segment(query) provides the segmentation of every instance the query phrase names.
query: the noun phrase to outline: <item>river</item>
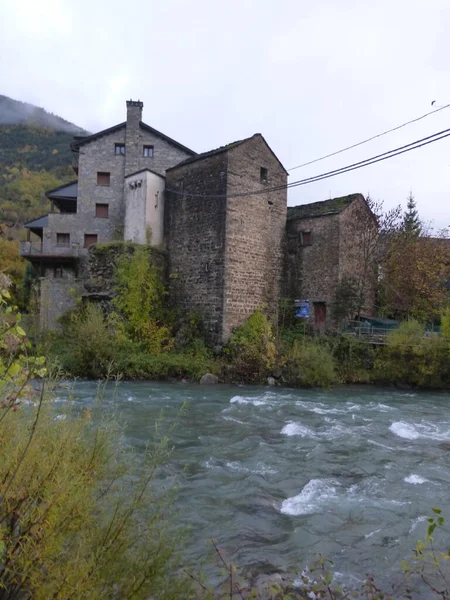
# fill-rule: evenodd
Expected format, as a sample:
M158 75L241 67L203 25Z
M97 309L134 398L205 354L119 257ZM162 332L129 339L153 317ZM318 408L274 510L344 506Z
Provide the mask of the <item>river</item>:
M372 572L387 578L396 577L401 559L409 557L416 540L423 536L431 507L447 508L450 477L450 398L448 394L406 392L357 387L318 391L249 387L123 382L114 399L107 393L104 407L116 411L125 426L126 441L140 453L154 433L154 423L163 409L168 422L175 418L184 401L189 403L173 434L174 451L170 469L179 474L180 489L177 502L180 522L191 527L187 550L188 561L195 562L210 551L208 540L214 537L234 560L248 570L267 572L296 568L308 563L314 553L321 552L335 561L335 568L346 580ZM79 381L75 386L75 403L88 407L94 400L96 384Z

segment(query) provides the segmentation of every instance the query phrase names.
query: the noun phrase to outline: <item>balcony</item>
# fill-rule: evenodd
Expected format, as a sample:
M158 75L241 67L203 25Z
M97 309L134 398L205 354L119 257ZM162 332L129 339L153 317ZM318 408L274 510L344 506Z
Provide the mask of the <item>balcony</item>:
M79 257L79 249L78 245L68 246L59 246L55 245L50 247L44 248L41 242L22 241L20 244L20 254L21 256L30 260L49 261L58 261L62 260L66 261L75 260Z

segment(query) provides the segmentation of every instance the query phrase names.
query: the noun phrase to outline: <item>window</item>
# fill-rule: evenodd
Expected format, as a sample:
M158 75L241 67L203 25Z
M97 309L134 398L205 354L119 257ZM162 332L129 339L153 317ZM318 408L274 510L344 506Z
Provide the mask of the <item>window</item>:
M91 246L96 244L97 242L97 234L85 234L84 237L84 246L85 248L89 248Z
M125 155L125 144L121 143L116 143L115 146L115 154L118 155Z
M95 206L95 216L98 218L108 218L109 214L109 205L107 204L101 204L97 203Z
M312 245L312 232L310 231L302 231L301 234L301 245L304 246L308 246Z
M109 186L110 184L110 173L108 172L98 172L97 175L97 185L102 186Z
M154 151L154 147L151 145L144 145L143 150L143 156L146 157L153 157Z
M263 183L267 183L268 179L268 169L263 167L261 167L260 170L260 181Z
M55 267L54 270L54 278L63 278L63 268L61 267Z
M70 247L70 234L66 233L57 233L56 236L56 242L57 246L64 247Z

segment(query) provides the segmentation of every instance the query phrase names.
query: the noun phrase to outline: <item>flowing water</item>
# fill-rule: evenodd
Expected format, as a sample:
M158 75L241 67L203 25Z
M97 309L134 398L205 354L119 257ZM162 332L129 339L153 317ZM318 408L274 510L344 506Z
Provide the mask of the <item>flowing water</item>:
M416 540L423 536L431 507L447 507L450 478L450 398L448 394L411 393L363 388L343 388L324 392L269 388L218 386L205 387L183 384L147 383L121 383L115 400L106 398L106 410L114 408L124 424L127 443L141 452L153 435L155 421L163 409L168 421L176 416L184 401L189 403L173 434L175 448L170 469L179 474L180 490L177 502L180 521L191 528L187 551L188 559L194 562L209 553L208 539L215 538L236 562L250 570L264 572L296 568L306 564L315 552L321 552L335 561L336 569L347 577L361 578L367 571L393 577L402 558L409 557ZM96 388L94 383L81 382L75 385L76 403L87 406L93 404Z

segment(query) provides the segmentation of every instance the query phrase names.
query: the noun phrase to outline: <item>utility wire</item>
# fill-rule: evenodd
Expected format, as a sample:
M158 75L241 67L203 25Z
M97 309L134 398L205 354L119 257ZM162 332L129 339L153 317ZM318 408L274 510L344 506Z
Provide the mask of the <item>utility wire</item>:
M319 180L327 178L370 165L393 157L440 140L450 136L450 128L411 143L372 157L344 167L315 176L287 184L288 188L294 187Z
M312 164L344 152L362 145L366 143L390 133L398 130L406 126L419 121L427 117L432 114L436 113L450 107L450 103L446 105L438 108L412 120L406 122L400 125L373 136L367 139L321 157L302 164L296 166L292 168L288 169L289 172Z
M241 197L265 194L276 191L297 187L332 177L377 163L443 139L450 136L450 128L449 128L397 148L388 151L350 165L297 181L268 188L264 188L246 192L239 192L228 194L193 194L188 192L168 189L165 191L179 195L185 195L189 197L206 198L222 198Z

